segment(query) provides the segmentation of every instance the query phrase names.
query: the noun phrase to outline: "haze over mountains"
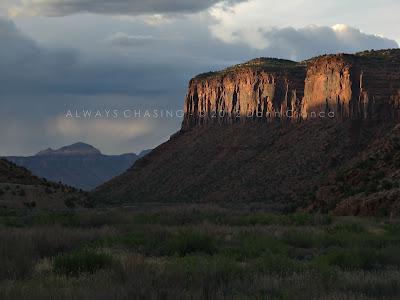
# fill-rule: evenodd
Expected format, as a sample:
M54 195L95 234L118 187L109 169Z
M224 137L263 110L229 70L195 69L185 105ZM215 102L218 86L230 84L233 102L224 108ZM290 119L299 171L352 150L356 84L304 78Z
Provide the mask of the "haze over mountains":
M400 118L400 49L368 51L352 55L343 54L322 56L299 63L284 60L261 58L220 71L202 74L191 79L184 107L185 115L181 131L134 164L128 171L96 189L91 197L95 201L103 203L160 202L263 202L269 204L272 210L285 211L301 210L332 212L340 214L367 215L400 215L400 181L400 131L398 122Z
M50 181L59 182L84 190L90 190L127 170L138 158L147 154L150 150L142 151L140 154L130 153L118 155L105 155L93 146L80 142L54 150L50 148L42 151L33 156L25 157L7 157L7 159L17 164L26 168L36 175L45 178Z

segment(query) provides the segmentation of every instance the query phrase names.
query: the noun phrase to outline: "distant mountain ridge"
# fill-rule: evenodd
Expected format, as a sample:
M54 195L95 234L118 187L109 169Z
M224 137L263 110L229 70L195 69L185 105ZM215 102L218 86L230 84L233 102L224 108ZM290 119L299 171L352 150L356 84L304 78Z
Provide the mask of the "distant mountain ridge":
M90 190L107 181L114 177L119 175L131 167L136 160L150 152L152 150L144 150L138 155L134 153L129 153L118 155L103 155L100 150L88 144L81 142L73 144L56 149L49 148L41 151L33 156L24 157L14 156L6 157L6 159L26 168L37 176L42 177L48 180L65 184L84 190Z

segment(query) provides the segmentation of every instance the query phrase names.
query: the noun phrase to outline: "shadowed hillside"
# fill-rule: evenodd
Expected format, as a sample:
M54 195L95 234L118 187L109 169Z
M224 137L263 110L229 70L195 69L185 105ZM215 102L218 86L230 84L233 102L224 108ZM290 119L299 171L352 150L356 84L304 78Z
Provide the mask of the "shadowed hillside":
M375 215L397 215L400 211L397 201L399 197L399 129L396 125L400 115L400 49L393 49L352 54L323 55L300 63L268 58L261 58L220 71L201 74L190 81L184 107L185 115L181 131L136 164L122 175L99 187L92 195L93 200L102 203L160 202L262 202L268 204L271 210L286 211L298 210L321 211L333 211L340 214Z
M72 187L56 183L50 182L44 179L39 178L33 175L26 169L4 159L0 159L0 208L45 208L49 209L60 208L70 208L83 205L85 201L86 195Z
M320 122L314 121L285 127L268 124L236 124L229 126L204 126L180 133L164 144L154 150L151 154L140 160L127 172L97 189L93 198L97 201L108 203L133 202L261 202L269 204L272 210L287 211L303 207L314 210L332 210L339 204L357 195L363 199L366 191L360 182L359 188L351 192L346 191L333 193L333 188L326 190L332 183L338 190L341 186L333 180L341 180L340 175L350 176L349 172L371 153L379 153L380 145L375 142L382 137L388 137L398 131L391 131L395 124L363 124L353 121L338 124L334 121ZM394 169L388 160L386 165L381 165L379 171L381 175L378 181L373 181L377 189L368 193L369 197L384 190L386 176L392 176L389 171ZM391 189L395 189L399 178L393 176ZM375 209L364 213L377 213ZM399 159L396 155L390 159ZM364 172L373 172L367 168Z

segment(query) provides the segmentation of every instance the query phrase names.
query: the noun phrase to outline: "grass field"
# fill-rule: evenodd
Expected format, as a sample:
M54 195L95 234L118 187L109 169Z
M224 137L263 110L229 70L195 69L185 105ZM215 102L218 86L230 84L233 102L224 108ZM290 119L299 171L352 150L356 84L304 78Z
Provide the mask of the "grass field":
M265 212L261 206L253 205L230 207L207 205L142 206L135 207L57 212L2 210L0 216L0 299L279 299L400 299L400 223L394 220L301 214L276 215Z

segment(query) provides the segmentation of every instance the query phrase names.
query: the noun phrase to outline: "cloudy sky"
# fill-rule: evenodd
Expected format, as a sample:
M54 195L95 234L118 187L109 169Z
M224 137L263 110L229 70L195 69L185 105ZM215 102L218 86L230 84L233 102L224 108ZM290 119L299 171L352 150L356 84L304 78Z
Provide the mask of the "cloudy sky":
M181 120L178 115L163 117L146 116L144 111L179 111L182 107L188 81L194 75L262 56L266 56L301 60L324 53L353 52L368 49L397 48L400 41L400 28L398 18L400 4L399 0L328 1L306 0L281 1L257 0L73 0L0 0L0 9L0 155L30 155L48 147L55 148L78 141L91 143L106 153L138 152L144 149L157 146L178 130ZM101 112L101 116L82 117L82 110ZM133 116L134 110L142 115ZM76 109L79 113L80 119L75 116Z

